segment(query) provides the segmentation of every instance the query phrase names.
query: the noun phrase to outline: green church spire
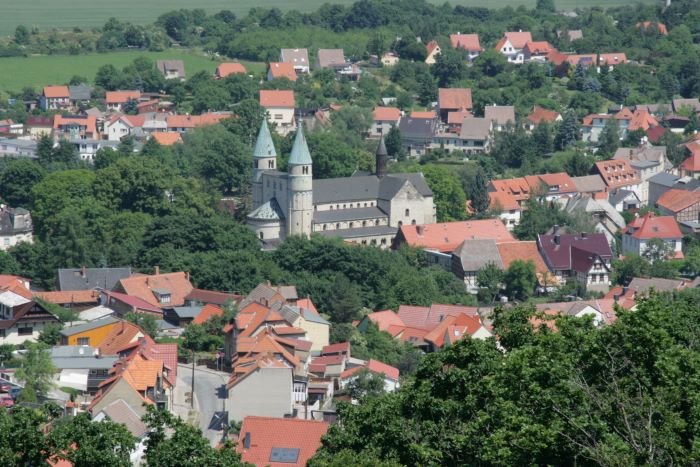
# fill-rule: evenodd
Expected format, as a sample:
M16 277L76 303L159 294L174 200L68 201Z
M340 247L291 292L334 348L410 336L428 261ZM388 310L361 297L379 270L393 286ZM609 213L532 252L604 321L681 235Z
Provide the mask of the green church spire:
M288 165L312 165L312 160L303 131L303 126L300 118L298 128L288 163Z
M259 131L253 154L254 158L262 158L277 157L276 152L266 118L265 117Z

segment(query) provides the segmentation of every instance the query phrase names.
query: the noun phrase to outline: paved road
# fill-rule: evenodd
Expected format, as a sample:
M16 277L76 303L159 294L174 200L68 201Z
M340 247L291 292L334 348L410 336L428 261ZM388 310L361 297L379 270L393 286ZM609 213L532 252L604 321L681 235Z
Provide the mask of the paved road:
M222 435L222 431L214 429L210 429L215 413L226 410L225 405L224 391L223 388L229 377L228 373L214 371L202 366L195 366L195 396L199 414L200 426L205 436L212 445L216 445L221 439ZM187 391L191 389L192 367L187 365L178 365L178 384L186 383Z

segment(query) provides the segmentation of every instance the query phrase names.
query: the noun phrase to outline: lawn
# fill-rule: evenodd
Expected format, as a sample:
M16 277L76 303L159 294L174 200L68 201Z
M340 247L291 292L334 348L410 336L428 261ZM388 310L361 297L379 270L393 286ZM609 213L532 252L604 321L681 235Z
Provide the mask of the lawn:
M0 35L11 35L17 25L22 24L31 27L36 26L43 30L54 28L71 28L76 26L84 28L100 26L110 17L141 24L153 22L161 13L178 9L202 8L211 13L226 9L230 10L239 15L245 15L253 7L275 7L285 10L296 9L302 11L313 11L327 0L199 0L195 2L191 0L122 0L118 1L106 0L28 0L22 1L0 0ZM569 10L577 7L596 6L608 7L629 4L630 0L554 0L558 9ZM451 0L452 4L496 7L525 5L533 7L537 0L490 0L486 2L482 0ZM354 0L330 0L329 3L351 4ZM644 3L650 3L656 0L640 0ZM430 0L436 3L443 3L443 0Z
M186 72L188 76L203 70L213 74L218 62L197 53L170 49L164 52L115 52L102 54L47 56L0 58L0 91L18 91L27 86L31 86L38 90L45 85L67 83L73 75L85 77L92 82L98 69L104 64L112 64L118 68L122 68L138 56L144 56L153 60L164 59L182 59L185 63ZM258 72L264 69L265 65L260 63L243 62L249 71Z

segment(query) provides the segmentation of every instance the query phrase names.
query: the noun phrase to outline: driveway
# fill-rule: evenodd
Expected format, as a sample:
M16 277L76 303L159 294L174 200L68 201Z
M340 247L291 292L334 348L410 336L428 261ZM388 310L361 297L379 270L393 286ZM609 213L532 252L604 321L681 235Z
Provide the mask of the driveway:
M199 423L203 433L213 446L221 441L223 432L217 428L217 422L221 413L226 411L225 385L230 375L224 372L215 371L203 366L195 366L195 408L199 414ZM178 364L178 384L184 384L187 392L190 391L192 379L192 365L186 365Z

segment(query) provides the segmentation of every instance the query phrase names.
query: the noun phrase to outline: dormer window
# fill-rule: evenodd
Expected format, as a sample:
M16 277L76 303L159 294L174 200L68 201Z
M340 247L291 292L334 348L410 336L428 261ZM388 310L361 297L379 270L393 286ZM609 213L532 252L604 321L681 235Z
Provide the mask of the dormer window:
M171 292L167 290L163 289L153 289L152 291L154 295L160 304L170 304L171 302Z

